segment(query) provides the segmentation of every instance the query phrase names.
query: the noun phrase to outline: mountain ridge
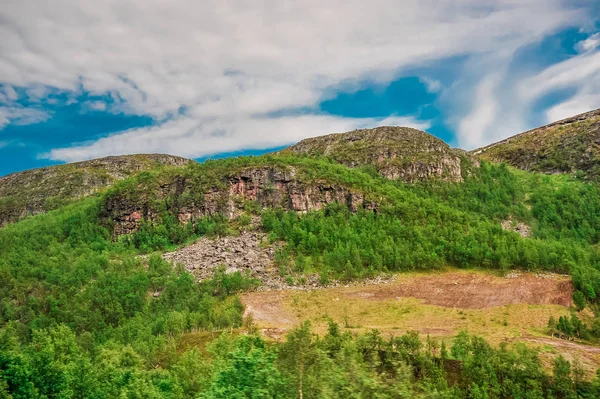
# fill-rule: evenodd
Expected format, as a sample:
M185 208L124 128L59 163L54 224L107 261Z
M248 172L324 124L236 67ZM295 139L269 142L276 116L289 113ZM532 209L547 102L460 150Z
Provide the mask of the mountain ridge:
M472 154L486 160L496 162L503 162L520 169L546 173L576 173L585 178L596 180L600 179L600 109L596 109L529 130L492 144L471 151Z
M407 183L418 183L432 181L458 183L480 166L480 160L505 163L520 169L548 173L572 173L581 169L584 176L591 178L600 177L600 151L597 157L595 148L600 145L600 108L548 124L469 152L458 148L453 148L442 140L426 132L407 127L387 126L337 133L305 139L276 153L284 156L324 158L351 168L362 168L368 173ZM17 172L0 178L0 226L59 207L72 200L89 195L143 171L151 171L164 166L180 167L195 161L164 154L140 154L108 157L93 160ZM279 204L286 198L284 208L299 211L319 209L334 199L351 203L353 208L364 201L346 189L331 187L326 183L307 186L303 182L307 180L295 175L290 176L265 162L255 169L220 171L222 182L213 184L213 192L207 200L208 207L194 205L181 215L182 221L219 209L231 215L234 207L217 205L251 189L247 194L260 200L268 197ZM176 180L165 181L161 191L173 185L182 189L189 183L183 176L178 184ZM272 187L285 192L281 198L266 194ZM118 213L125 224L124 233L133 227L125 214ZM135 215L141 210L135 205L129 213ZM216 197L229 199L216 201ZM582 158L585 162L573 163Z
M164 166L183 166L192 161L180 157L162 154L135 154L137 155L111 156L91 160L34 169L13 173L0 178L0 226L8 223L17 221L27 216L42 213L60 206L74 199L89 195L118 181L145 170L149 170Z

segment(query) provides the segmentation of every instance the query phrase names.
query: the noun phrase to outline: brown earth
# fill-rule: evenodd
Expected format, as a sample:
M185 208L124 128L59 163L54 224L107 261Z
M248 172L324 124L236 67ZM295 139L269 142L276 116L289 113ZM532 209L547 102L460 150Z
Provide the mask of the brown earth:
M357 299L368 301L383 301L392 299L413 298L420 299L424 303L448 308L477 309L517 304L570 306L573 289L569 276L550 274L512 273L505 277L500 277L485 273L456 271L437 274L397 275L395 280L374 285L327 288L328 293L336 298ZM286 312L284 303L290 291L248 293L242 296L242 301L247 307L246 314L252 314L255 321L281 322L281 324L293 324L294 317Z
M514 273L504 277L498 277L490 274L476 273L452 272L443 274L423 275L416 277L399 276L397 281L387 285L366 287L365 289L344 291L339 294L348 297L360 297L370 300L377 300L407 297L422 299L423 303L446 307L469 309L476 309L524 303L535 305L552 304L566 306L571 306L572 285L569 277L550 274Z
M385 335L399 335L413 329L423 336L429 335L450 344L454 336L462 330L484 338L494 346L504 342L521 342L539 349L542 362L550 371L554 357L561 355L572 361L578 360L590 378L600 366L600 348L583 343L563 340L549 336L546 326L549 318L569 315L573 288L568 276L552 274L516 273L501 277L478 271L456 271L397 275L391 280L301 291L297 290L284 290L246 293L240 298L246 307L245 318L251 316L255 325L267 337L280 341L287 331L305 320L310 320L315 331L319 334L326 333L328 320L336 321L342 329L351 332L365 332L376 327ZM587 323L588 316L583 312L578 316Z

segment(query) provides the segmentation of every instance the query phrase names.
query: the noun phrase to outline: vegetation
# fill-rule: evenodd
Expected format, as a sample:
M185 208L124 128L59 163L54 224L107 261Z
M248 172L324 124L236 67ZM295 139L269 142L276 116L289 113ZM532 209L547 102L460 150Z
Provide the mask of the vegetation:
M576 288L592 303L600 289L600 253L597 246L600 230L600 191L598 187L559 176L533 176L504 166L485 163L461 185L441 184L408 185L390 182L382 178L363 175L362 185L373 187L376 193L378 181L388 201L375 212L364 210L352 213L345 206L333 204L324 210L300 216L293 212L274 210L263 212L263 223L272 240L285 240L287 244L278 257L282 270L297 272L317 271L327 278L354 278L368 276L381 272L434 269L449 265L461 268L483 267L505 271L511 268L530 270L544 270L572 274ZM525 238L514 232L503 230L499 222L511 218L531 224L534 237Z
M56 210L0 229L0 397L25 398L142 398L375 397L502 398L599 397L600 382L583 382L578 366L558 357L552 377L545 373L535 352L522 346L493 348L480 338L461 333L449 348L431 339L421 340L414 332L385 340L377 331L362 335L345 334L332 322L327 335L316 337L307 323L290 333L282 344L265 343L247 324L248 335L240 336L243 308L235 293L255 287L259 283L239 273L227 274L221 268L211 280L200 282L180 267L174 268L153 251L167 250L202 235L229 235L237 227L223 216L206 217L181 225L175 212L178 207L201 203L207 194L226 186L230 175L262 167L283 173L293 170L300 188L320 181L362 195L376 209L351 212L345 204L332 203L324 209L300 215L285 210L280 203L245 203L246 214L236 222L239 226L251 223L250 214L260 215L271 240L287 242L276 258L283 273L320 273L323 283L332 278L353 279L390 271L429 270L444 267L543 270L571 273L576 288L575 305L596 309L600 287L600 193L597 186L564 176L540 176L485 162L480 169L464 169L464 183L452 184L439 181L410 185L381 178L371 167L351 169L325 159L285 154L277 156L250 157L150 171L120 182L104 193L66 205L58 200ZM146 205L157 217L143 221L135 234L114 238L109 204ZM580 326L575 319L561 317L554 328L567 337L594 333L594 327ZM532 227L532 238L501 228L504 220L520 221ZM183 345L188 337L206 333L208 346ZM183 180L181 189L165 190Z
M483 149L479 156L485 159L497 162L505 162L513 166L523 169L548 173L571 173L578 177L597 181L600 176L600 158L596 144L598 127L600 126L600 109L588 113L542 127L516 136Z
M454 181L461 181L461 170L466 171L471 168L473 159L464 151L452 148L441 140L425 132L413 128L401 127L384 126L376 128L356 130L348 133L334 134L306 139L282 151L286 153L306 154L312 157L324 157L351 167L359 166L368 168L378 174L407 181L437 180Z
M127 177L134 176L142 170L154 170L164 166L173 165L183 165L189 161L183 158L166 155L154 154L137 154L139 155L116 156L93 160L24 171L5 176L0 178L0 226L23 219L27 215L43 213L63 206L77 199L90 194L106 187L118 180Z
M240 326L242 322L242 305L232 294L255 284L238 273L229 275L220 270L212 280L197 284L192 276L183 270L173 268L158 256L150 256L146 262L136 256L136 249L122 243L112 243L107 230L98 224L99 199L93 198L48 214L26 220L0 230L0 296L2 300L0 304L0 370L7 392L14 398L85 397L163 397L177 390L169 370L192 355L177 354L175 343L183 334L203 329L216 330Z
M213 356L216 372L208 392L200 396L204 398L247 398L254 397L277 398L343 398L347 397L410 398L562 398L593 397L598 394L598 379L591 383L582 381L581 370L560 356L555 360L553 377L544 374L536 352L523 346L492 348L480 338L461 333L455 339L451 349L428 337L424 343L414 331L398 337L383 338L377 330L357 336L341 332L337 324L331 322L327 334L320 338L311 332L310 325L306 323L291 332L283 344L269 347L259 338L252 336L235 338L225 335L214 342L209 350Z
M556 336L563 339L572 339L577 338L596 343L600 341L600 318L594 318L589 326L580 320L574 313L569 317L565 316L561 316L557 319L550 317L548 324L548 328L552 336Z

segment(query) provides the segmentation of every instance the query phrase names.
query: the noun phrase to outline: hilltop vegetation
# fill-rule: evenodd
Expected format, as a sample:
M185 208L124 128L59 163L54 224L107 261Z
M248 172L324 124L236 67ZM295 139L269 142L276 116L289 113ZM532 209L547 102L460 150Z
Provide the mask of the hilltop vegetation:
M463 150L454 149L441 140L425 132L416 129L401 127L384 126L379 128L356 130L351 132L339 134L333 134L304 140L283 151L298 154L305 154L314 157L325 157L350 167L363 166L371 166L381 175L389 179L410 182L438 180L449 181L462 181L462 175L468 172L470 168L478 166L478 161Z
M34 215L58 208L76 199L92 194L98 190L109 186L121 179L133 176L144 170L156 169L162 166L184 166L189 160L174 156L158 154L139 154L126 156L115 156L75 163L30 170L11 174L0 178L0 226L20 220L29 215Z
M209 356L191 348L181 353L178 343L189 334L242 326L242 306L232 294L257 284L240 274L217 274L213 280L197 284L189 273L171 267L155 255L147 261L135 256L142 251L163 250L203 234L234 234L239 224L216 214L179 224L175 196L154 196L152 190L171 179L189 178L199 195L227 182L230 175L269 164L284 170L293 167L304 184L326 181L330 186L345 187L379 202L375 212L364 208L352 213L345 204L334 203L301 216L283 209L263 209L251 200L245 201L243 215L260 214L272 240L286 240L286 249L277 256L280 267L297 276L310 271L320 272L324 278L357 278L381 272L437 268L442 266L540 269L570 272L592 306L599 289L596 210L600 208L597 187L559 176L534 176L502 166L485 164L460 185L441 183L411 185L388 180L361 168L352 169L328 161L296 156L272 156L221 161L147 173L121 183L105 193L0 230L1 316L2 320L0 368L6 391L14 397L159 397L246 397L252 392L262 392L265 397L296 397L300 378L303 382L304 397L334 396L343 385L348 392L395 397L402 394L447 397L476 397L482 391L493 397L509 397L526 388L541 397L551 397L559 389L570 395L577 389L584 393L596 389L572 376L567 361L557 360L555 379L545 376L534 354L491 349L478 339L458 338L458 348L443 355L436 349L424 349L414 335L387 343L376 337L326 337L317 341L304 326L282 346L271 347L258 338L223 338L212 344ZM110 221L102 217L105 204L117 197L144 202L144 206L159 207L156 218L143 222L134 234L115 239ZM508 217L532 224L533 238L525 238L499 226ZM497 380L490 379L474 370L498 357ZM507 357L512 362L529 361L522 376L506 374ZM456 371L444 363L444 358L473 365ZM306 357L299 358L288 348L299 344ZM493 381L513 381L513 388L502 388ZM357 372L363 377L351 384Z
M598 148L598 140L600 136L600 110L595 110L543 126L471 152L484 159L496 162L504 162L521 169L549 173L567 173L574 174L594 180L600 179L600 154Z

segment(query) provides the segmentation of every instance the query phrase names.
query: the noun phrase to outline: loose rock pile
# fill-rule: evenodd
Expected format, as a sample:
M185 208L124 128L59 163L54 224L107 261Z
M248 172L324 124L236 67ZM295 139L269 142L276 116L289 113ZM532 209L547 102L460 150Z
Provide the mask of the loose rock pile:
M164 259L184 264L186 268L200 279L204 279L212 277L215 271L219 266L224 265L227 273L233 273L239 271L243 273L250 272L250 276L264 280L265 275L275 272L273 265L273 259L275 252L274 246L261 244L265 239L265 234L253 231L245 231L239 236L220 237L215 239L207 238L201 238L193 244L175 251L163 255Z
M361 285L384 284L394 279L389 276L381 276L354 282L331 281L325 286L321 283L318 274L299 275L286 278L281 276L277 267L274 263L274 256L277 249L281 247L282 243L267 243L265 233L254 231L245 231L239 236L233 236L214 238L202 238L190 245L173 252L165 253L162 258L176 263L180 263L200 280L211 278L218 267L225 266L227 273L241 272L243 274L249 273L251 277L261 280L262 284L257 289L258 291L287 290L308 290L355 285Z

